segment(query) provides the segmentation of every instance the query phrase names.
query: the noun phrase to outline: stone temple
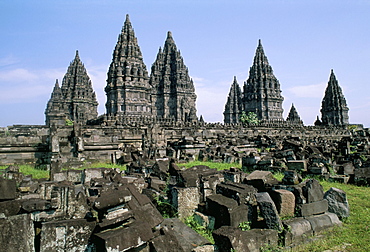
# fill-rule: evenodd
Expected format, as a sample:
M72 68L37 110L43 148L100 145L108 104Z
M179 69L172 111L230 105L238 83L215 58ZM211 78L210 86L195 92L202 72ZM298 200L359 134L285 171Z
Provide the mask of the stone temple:
M63 126L67 120L80 125L115 125L124 124L130 121L163 122L199 122L197 116L195 87L188 70L173 38L172 33L168 32L163 48L159 48L156 60L152 65L150 76L144 62L140 48L128 15L127 15L116 45L113 51L112 61L109 67L105 91L107 99L105 106L107 111L104 115L98 116L96 96L86 70L77 52L64 77L61 87L56 83L45 112L47 125ZM249 71L249 77L244 83L242 92L235 76L228 95L223 114L225 124L235 124L240 123L240 117L243 112L247 113L251 112L255 113L260 122L303 125L296 108L292 105L288 118L284 121L282 104L284 99L282 95L281 87L265 54L261 41L259 40L252 66ZM348 125L348 108L341 89L332 71L321 109L322 119L315 122L316 125Z

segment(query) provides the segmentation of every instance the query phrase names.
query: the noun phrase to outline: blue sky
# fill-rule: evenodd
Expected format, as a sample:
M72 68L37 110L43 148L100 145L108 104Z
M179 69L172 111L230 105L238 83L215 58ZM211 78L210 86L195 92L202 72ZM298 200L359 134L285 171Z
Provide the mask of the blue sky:
M305 125L312 125L320 111L321 102L332 68L346 97L349 108L350 123L360 123L370 127L370 0L350 0L323 1L315 0L180 0L176 1L164 0L115 0L100 1L88 0L40 1L0 0L0 127L16 124L44 124L44 112L56 79L61 81L77 49L86 67L99 101L99 114L103 114L106 99L104 91L107 70L112 58L112 53L125 18L128 13L149 71L159 49L164 43L168 31L172 31L173 36L194 81L197 95L197 111L208 122L223 121L223 111L234 75L241 86L248 76L258 41L262 40L263 47L276 76L280 82L284 101L283 106L285 119L293 102Z

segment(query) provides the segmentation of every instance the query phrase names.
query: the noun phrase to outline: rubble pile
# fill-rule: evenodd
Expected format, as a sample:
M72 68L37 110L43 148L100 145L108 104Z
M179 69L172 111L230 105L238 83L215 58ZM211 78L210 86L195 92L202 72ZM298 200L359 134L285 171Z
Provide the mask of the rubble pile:
M37 180L20 173L15 165L5 170L0 181L0 243L7 246L7 251L186 251L257 251L267 244L289 246L300 243L309 235L313 235L332 226L341 224L340 218L349 216L348 203L344 192L334 188L325 193L318 181L311 179L303 181L295 170L286 171L283 181L276 180L269 171L258 170L248 173L236 168L220 171L202 165L183 170L169 157L150 161L143 159L128 166L126 173L116 169L98 168L79 170L66 170L53 174L53 180ZM206 239L182 222L189 217L213 232L214 244ZM170 218L164 219L161 213Z

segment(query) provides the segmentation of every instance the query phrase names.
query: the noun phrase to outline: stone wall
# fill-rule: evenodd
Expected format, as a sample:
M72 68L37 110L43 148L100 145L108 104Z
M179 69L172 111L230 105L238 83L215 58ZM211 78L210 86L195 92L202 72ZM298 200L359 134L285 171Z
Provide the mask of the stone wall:
M324 138L328 140L337 140L351 136L351 132L344 127L295 127L286 123L278 125L266 122L258 126L254 125L249 126L235 124L179 123L168 121L160 123L148 120L146 124L139 120L122 125L101 126L96 125L84 126L65 126L56 128L43 126L17 125L0 128L0 165L20 164L29 163L40 165L44 164L48 165L53 163L62 164L73 162L81 162L86 160L115 162L124 159L125 148L133 147L147 155L166 156L166 147L170 146L175 148L173 155L177 158L184 156L198 156L199 151L210 145L223 143L234 144L248 144L251 138L259 136L275 137L279 138L288 137L297 137L303 140L307 139Z

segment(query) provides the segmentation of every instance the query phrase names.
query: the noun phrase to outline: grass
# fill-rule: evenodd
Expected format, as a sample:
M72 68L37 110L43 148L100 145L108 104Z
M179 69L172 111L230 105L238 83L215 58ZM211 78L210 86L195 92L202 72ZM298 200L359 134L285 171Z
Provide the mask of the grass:
M49 171L44 169L36 168L34 166L28 165L16 165L20 168L19 171L25 175L32 175L32 178L37 179L46 178L44 179L49 179ZM9 166L0 166L0 170L4 170Z
M40 179L44 178L45 179L49 179L50 175L48 170L40 168L35 167L31 165L16 165L20 168L19 171L25 175L32 175L32 178L36 179ZM105 163L89 163L79 168L75 168L73 169L80 170L91 168L100 168L104 167L105 168L118 168L122 171L126 170L126 165L122 165ZM4 170L9 166L0 166L0 170ZM68 170L66 168L62 170Z
M240 168L242 167L241 164L237 163L227 163L209 162L196 161L192 161L187 163L181 163L177 165L180 167L191 168L191 167L199 165L204 165L214 169L221 170L230 169L231 167Z

